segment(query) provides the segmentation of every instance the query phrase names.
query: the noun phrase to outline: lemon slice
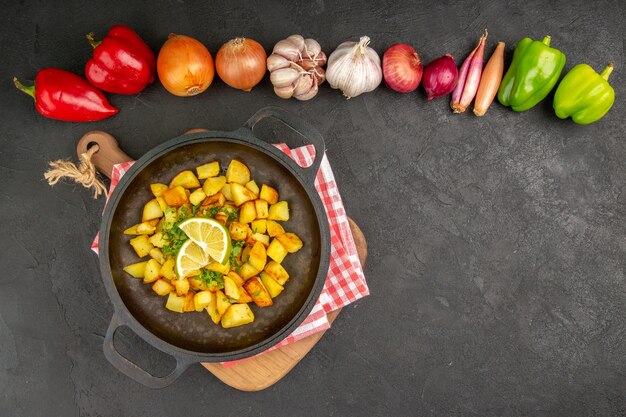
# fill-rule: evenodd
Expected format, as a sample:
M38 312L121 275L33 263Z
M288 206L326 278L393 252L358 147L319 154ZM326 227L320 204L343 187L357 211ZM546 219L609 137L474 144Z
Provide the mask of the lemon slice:
M229 233L223 225L215 220L206 218L191 218L178 225L183 232L213 260L222 264L226 263L231 251L231 245Z
M210 262L210 258L201 247L191 240L187 240L181 247L176 258L176 266L178 278L182 279L188 276L194 275L202 268Z

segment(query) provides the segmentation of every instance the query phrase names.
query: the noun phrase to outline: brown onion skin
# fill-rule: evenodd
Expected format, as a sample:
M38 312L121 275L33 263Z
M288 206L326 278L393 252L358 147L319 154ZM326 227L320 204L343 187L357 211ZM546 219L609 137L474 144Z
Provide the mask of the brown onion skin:
M215 64L218 75L226 84L234 88L248 92L262 80L266 71L266 64L267 56L263 47L257 42L248 38L235 38L226 43L221 47L216 55Z
M388 88L400 93L408 93L416 90L420 83L422 78L423 69L421 61L415 49L406 44L399 43L393 45L387 49L383 55L382 64L382 69L385 82Z
M458 70L453 58L451 55L447 54L432 61L424 68L422 84L427 93L429 101L433 99L449 95L456 87L458 80Z
M177 96L187 97L196 95L206 90L210 85L214 77L214 66L212 56L205 46L196 39L182 35L177 35L172 33L161 48L157 60L157 72L162 85L171 93Z

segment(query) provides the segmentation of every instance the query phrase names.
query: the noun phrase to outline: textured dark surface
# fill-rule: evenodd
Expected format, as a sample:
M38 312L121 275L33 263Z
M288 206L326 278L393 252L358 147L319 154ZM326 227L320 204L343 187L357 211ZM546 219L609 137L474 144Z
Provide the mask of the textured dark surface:
M624 272L626 249L624 34L624 2L473 1L419 4L402 1L341 3L319 1L303 2L165 2L148 6L116 0L3 4L0 140L0 416L43 416L304 415L485 416L626 416L626 286ZM73 156L76 140L89 129L104 129L116 136L130 155L136 156L192 127L233 130L264 105L279 105L303 116L322 132L347 209L369 238L370 258L365 272L373 295L346 309L313 351L283 381L261 393L243 394L224 385L199 366L192 366L174 385L160 392L146 389L117 372L102 355L102 337L112 313L90 245L99 223L103 200L93 201L90 192L71 184L51 188L41 179L48 160ZM156 51L170 31L191 35L205 42L213 54L225 40L242 34L257 39L268 49L278 40L295 32L317 38L327 53L342 41L367 34L378 51L399 40L413 44L426 62L448 52L461 62L486 26L490 29L489 54L498 39L507 42L507 59L520 37L553 35L553 45L567 53L566 70L583 61L600 70L609 60L617 64L612 80L618 99L608 116L596 125L581 127L554 117L549 100L521 115L495 104L485 118L451 114L445 98L428 104L422 92L399 96L384 88L348 101L326 85L312 102L281 101L274 95L267 79L249 94L233 90L217 80L206 93L191 99L174 98L157 83L138 96L110 98L122 111L111 120L90 124L71 124L44 119L36 113L29 98L11 87L12 75L32 80L39 68L51 65L80 73L91 51L83 35L94 29L100 36L115 22L133 26ZM164 371L172 364L124 331L117 340L121 350L149 368Z

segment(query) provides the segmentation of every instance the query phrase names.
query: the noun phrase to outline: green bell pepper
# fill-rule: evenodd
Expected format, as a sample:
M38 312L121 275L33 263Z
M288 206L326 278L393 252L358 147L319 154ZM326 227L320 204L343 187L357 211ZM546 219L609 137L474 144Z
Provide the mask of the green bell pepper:
M608 64L601 74L596 73L592 67L586 64L578 64L571 69L558 86L554 97L553 106L558 117L564 119L571 116L573 121L578 124L589 124L598 121L611 109L615 99L615 92L607 80L613 69L613 64Z
M501 83L498 93L498 101L505 106L509 106L515 111L519 112L528 110L545 98L556 84L566 61L565 55L560 51L550 47L551 36L547 36L541 41L534 41L529 38L522 39L516 47L512 62Z

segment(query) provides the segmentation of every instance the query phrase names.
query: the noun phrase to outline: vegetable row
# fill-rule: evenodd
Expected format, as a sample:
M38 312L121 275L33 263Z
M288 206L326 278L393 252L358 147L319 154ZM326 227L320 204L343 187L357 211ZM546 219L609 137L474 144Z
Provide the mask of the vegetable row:
M262 45L252 39L240 37L228 41L216 52L215 59L201 42L189 36L170 34L156 58L152 51L134 31L126 26L115 25L102 41L96 41L93 33L86 36L95 51L85 67L85 79L68 71L45 67L36 76L34 86L24 86L14 77L16 87L35 98L36 109L45 117L74 122L97 121L114 115L119 111L109 103L103 92L118 94L137 94L158 77L165 89L176 96L187 97L202 93L210 86L216 73L228 86L250 92L270 71L270 80L277 96L286 99L310 100L317 95L320 85L327 81L331 88L339 89L347 99L375 90L383 80L389 88L400 93L414 92L421 83L430 100L452 94L451 107L455 113L462 113L474 102L474 114L483 116L497 96L499 102L517 112L528 110L546 98L558 83L553 104L556 115L562 119L570 117L578 124L590 124L599 120L611 109L616 95L608 80L614 66L610 64L599 74L587 64L579 64L573 67L559 83L566 60L565 54L550 45L550 35L540 41L524 38L516 46L511 64L504 74L504 42L499 42L483 69L483 62L488 35L487 29L459 69L450 54L443 55L423 67L420 57L412 46L400 43L393 45L386 50L381 61L376 51L369 46L371 38L364 36L358 41L343 42L327 57L317 41L294 35L278 42L268 57Z

